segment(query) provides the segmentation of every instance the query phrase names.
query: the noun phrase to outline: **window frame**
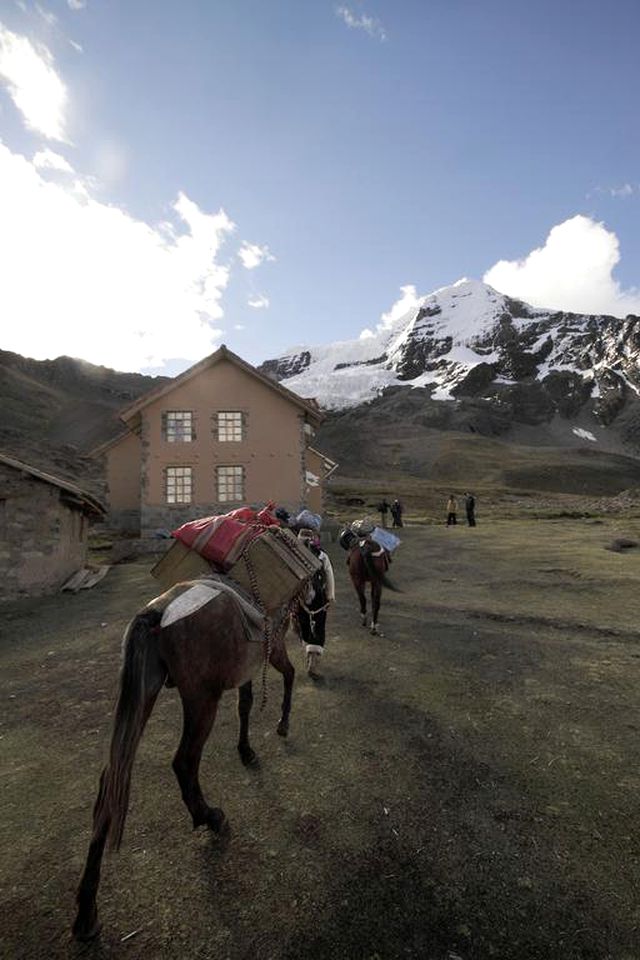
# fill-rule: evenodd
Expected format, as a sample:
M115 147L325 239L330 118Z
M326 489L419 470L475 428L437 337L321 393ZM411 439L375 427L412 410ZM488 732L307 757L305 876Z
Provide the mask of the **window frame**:
M243 442L246 437L246 416L244 412L240 410L225 410L216 410L215 417L215 424L214 428L217 441L223 443L231 442L232 443ZM223 432L229 434L231 435L223 435Z
M194 416L193 410L172 410L163 411L162 418L162 431L163 439L168 443L192 443L195 439ZM183 428L177 436L177 430L181 425Z
M193 504L195 499L194 496L194 469L192 465L177 464L175 465L169 465L164 468L164 502L170 506L178 505ZM174 498L170 499L170 487L173 486ZM188 486L187 494L188 498L185 498L184 493ZM180 492L184 495L181 497L177 496ZM188 484L184 482L188 476Z
M216 496L219 503L240 503L245 500L246 482L246 469L244 465L236 464L218 464L215 469ZM230 475L223 476L223 471L231 471Z

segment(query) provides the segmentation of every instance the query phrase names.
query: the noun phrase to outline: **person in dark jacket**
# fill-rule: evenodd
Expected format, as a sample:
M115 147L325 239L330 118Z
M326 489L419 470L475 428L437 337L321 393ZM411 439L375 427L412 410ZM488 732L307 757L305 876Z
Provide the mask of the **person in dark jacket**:
M391 505L384 499L378 504L378 510L381 515L381 527L386 528L387 524L387 514Z
M468 492L465 495L465 508L468 525L472 527L476 525L475 514L475 498L472 493Z
M401 503L398 498L395 498L391 505L391 512L393 520L392 527L402 527L403 525L402 518L403 508Z

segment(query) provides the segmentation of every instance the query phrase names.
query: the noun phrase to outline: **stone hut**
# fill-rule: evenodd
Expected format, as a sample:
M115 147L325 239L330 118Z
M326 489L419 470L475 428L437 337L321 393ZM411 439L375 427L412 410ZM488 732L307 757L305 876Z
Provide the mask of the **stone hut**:
M89 520L103 518L106 511L99 501L72 483L46 473L30 465L0 453L0 601L26 596L39 596L57 591L71 575L82 567L86 560Z

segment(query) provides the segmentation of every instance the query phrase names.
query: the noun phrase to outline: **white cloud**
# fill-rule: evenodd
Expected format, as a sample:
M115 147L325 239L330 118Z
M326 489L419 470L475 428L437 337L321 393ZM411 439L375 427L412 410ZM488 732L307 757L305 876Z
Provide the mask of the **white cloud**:
M383 42L387 39L386 33L381 23L377 18L369 16L363 13L359 14L355 13L351 8L345 5L341 5L336 8L336 14L349 28L362 30L371 37Z
M609 192L612 197L628 197L638 193L640 193L640 188L636 185L631 184L627 182L621 186L617 187L610 187Z
M86 0L67 0L68 5L71 10L77 11L85 8L86 4Z
M411 311L420 306L422 298L418 296L414 285L411 284L400 287L401 296L395 301L390 310L382 314L380 320L376 327L375 332L368 328L363 329L359 335L360 340L370 339L380 333L391 330L398 320L402 319Z
M36 10L41 17L51 26L55 25L57 23L57 19L56 15L52 12L44 9L40 4L36 3L35 6Z
M640 197L640 183L627 181L619 185L597 186L593 188L590 192L586 194L586 199L604 195L616 199L626 199L632 197Z
M244 242L238 253L238 255L246 269L250 270L255 268L265 261L275 261L276 258L272 255L266 245L260 246L260 245Z
M627 182L619 186L597 187L594 192L599 193L605 193L614 198L625 198L633 196L640 196L640 184Z
M60 172L69 173L74 173L73 168L64 157L48 148L36 152L33 158L33 165L38 169L44 170L48 169Z
M34 46L28 38L13 33L0 24L0 79L4 79L13 102L22 115L27 126L48 138L67 142L64 116L67 100L67 89L53 67L53 59L48 49L42 45Z
M392 328L397 320L401 319L408 313L420 305L421 299L418 295L414 285L410 284L400 287L401 296L392 306L389 311L381 315L381 322L378 326L378 329L387 330Z
M258 309L268 308L270 302L268 298L264 295L257 295L252 297L248 301L248 305L253 308Z
M178 357L195 362L213 350L221 332L215 325L223 315L221 299L229 278L230 267L219 261L220 249L235 227L224 211L208 215L182 192L174 203L172 221L154 229L116 207L95 200L88 181L67 184L45 180L33 162L0 144L0 257L3 279L0 289L0 314L3 318L3 348L41 360L66 354L127 371L161 366L165 360Z
M82 53L84 52L82 46L78 43L72 39L69 39L69 43L77 52Z
M624 291L613 275L613 271L620 259L618 237L601 224L581 214L551 228L544 246L529 253L523 260L515 261L500 260L484 274L484 281L503 293L517 297L535 306L546 307L587 314L607 314L623 317L629 313L640 314L640 290L634 287Z

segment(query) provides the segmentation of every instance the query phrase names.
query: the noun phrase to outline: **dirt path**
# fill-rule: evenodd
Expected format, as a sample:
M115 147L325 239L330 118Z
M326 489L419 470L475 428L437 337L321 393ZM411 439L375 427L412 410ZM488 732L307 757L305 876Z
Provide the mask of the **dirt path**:
M69 941L74 892L85 854L97 775L106 749L122 631L131 613L154 592L145 564L118 566L91 592L5 606L0 653L2 676L3 823L0 839L4 957L19 958L306 958L462 960L636 960L640 955L639 736L640 647L637 640L640 558L603 550L618 529L567 522L564 526L515 524L487 529L409 528L391 571L405 593L383 596L384 638L372 638L359 626L340 551L334 551L340 596L332 621L323 685L298 674L291 737L284 742L274 734L280 692L277 675L270 675L268 709L254 715L253 738L262 766L248 773L236 758L234 697L227 696L206 752L202 778L212 801L223 805L232 823L231 837L220 843L203 830L193 834L169 765L181 722L175 691L164 691L141 745L123 849L105 862L100 898L104 934L94 946L79 947ZM292 658L301 666L299 647L291 641Z

